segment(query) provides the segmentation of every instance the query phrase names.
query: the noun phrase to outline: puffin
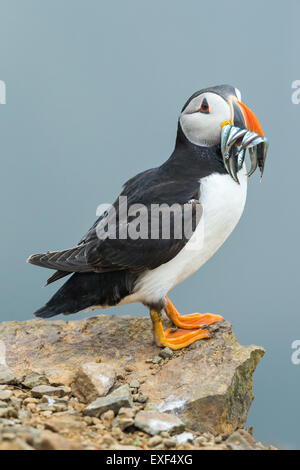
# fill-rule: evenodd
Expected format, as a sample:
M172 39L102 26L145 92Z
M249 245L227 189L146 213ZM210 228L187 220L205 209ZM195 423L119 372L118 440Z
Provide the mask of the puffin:
M223 320L221 315L205 313L180 314L167 296L169 291L194 273L209 260L231 234L243 212L246 200L248 178L259 166L262 176L268 147L268 142L254 113L242 101L241 92L231 85L219 85L197 91L187 101L180 112L174 151L168 159L159 166L139 173L124 184L122 191L116 201L100 214L97 220L74 248L31 255L26 262L55 271L45 285L67 276L71 276L45 305L33 314L38 317L49 318L59 314L69 315L76 312L140 302L149 309L154 339L157 346L178 350L186 347L198 340L211 337L210 326ZM162 321L163 311L173 324L172 328L164 329ZM245 154L250 154L251 170L247 171ZM187 230L177 230L179 225L187 226Z

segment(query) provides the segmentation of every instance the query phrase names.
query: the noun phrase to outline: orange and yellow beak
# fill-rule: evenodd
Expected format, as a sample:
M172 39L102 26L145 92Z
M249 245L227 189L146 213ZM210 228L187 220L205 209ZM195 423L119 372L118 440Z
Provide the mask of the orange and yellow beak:
M262 129L258 120L254 114L246 105L239 101L236 101L236 105L239 109L239 110L243 117L245 128L246 128L250 131L256 133L262 137L264 137L264 135ZM237 108L233 105L234 109L236 109ZM234 116L234 120L235 122L235 118Z
M264 138L264 135L261 126L257 118L251 110L242 102L238 101L236 97L232 97L231 103L232 111L232 123L233 125L242 129L246 129L259 135Z

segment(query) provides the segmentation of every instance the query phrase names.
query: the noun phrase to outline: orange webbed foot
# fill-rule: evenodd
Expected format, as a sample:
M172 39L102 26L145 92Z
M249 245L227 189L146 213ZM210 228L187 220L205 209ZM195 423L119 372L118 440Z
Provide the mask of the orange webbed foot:
M222 321L222 316L206 313L207 314L196 313L184 315L180 315L178 311L166 296L166 303L164 308L165 312L170 319L176 326L180 328L190 330L188 329L202 328L214 324L214 323Z
M156 344L161 347L168 347L173 350L178 350L183 348L193 343L198 340L202 339L206 339L210 338L210 334L208 330L199 328L186 330L178 328L170 328L164 331L161 320L161 315L157 311L151 310L150 314L153 326L153 333Z

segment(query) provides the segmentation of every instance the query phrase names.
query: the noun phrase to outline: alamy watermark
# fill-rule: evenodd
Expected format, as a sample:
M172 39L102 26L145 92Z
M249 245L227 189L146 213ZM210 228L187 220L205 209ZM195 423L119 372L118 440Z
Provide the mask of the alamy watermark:
M6 104L6 83L2 80L0 80L0 104Z
M296 365L300 365L300 340L296 340L292 343L291 347L294 351L291 356L291 360L292 364Z
M157 204L154 203L146 205L140 204L129 204L128 200L126 196L120 196L114 205L108 204L102 204L97 207L97 213L99 220L95 229L99 240L112 239L124 240L127 239L136 240L140 239L145 240L184 240L189 249L199 249L203 243L204 233L204 217L202 205L198 201L193 199L185 204L180 204L176 203L169 205L165 203Z
M291 100L293 104L298 105L300 104L300 80L294 80L292 83L291 87L293 91L291 96Z

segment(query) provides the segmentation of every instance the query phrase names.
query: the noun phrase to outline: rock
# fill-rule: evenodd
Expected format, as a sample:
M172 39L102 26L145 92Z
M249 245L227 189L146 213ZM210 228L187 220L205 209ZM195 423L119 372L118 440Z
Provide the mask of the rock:
M0 384L13 384L17 382L17 380L13 372L8 366L4 364L0 364Z
M8 407L6 408L0 408L0 418L16 418L17 416L17 411L12 407Z
M193 442L194 438L193 434L189 432L183 432L183 433L176 435L175 438L178 445L182 445L186 443L187 442Z
M32 396L36 398L40 398L46 395L53 396L62 397L67 394L65 393L70 393L71 391L72 390L66 387L55 387L48 385L41 385L36 387L35 387L31 390L32 394Z
M158 411L158 405L154 403L146 403L145 408L144 406L145 411Z
M172 358L173 354L173 352L170 348L166 347L160 351L159 356L164 359L168 358L168 359Z
M131 380L129 384L130 388L134 388L138 389L140 386L140 382L138 380L134 379L132 380Z
M123 431L134 425L134 419L130 418L124 418L118 417L115 422L114 425L119 428L120 428L121 431Z
M18 417L21 421L25 422L29 420L31 417L31 413L29 411L22 409L21 408L18 412Z
M82 450L83 448L79 442L75 442L68 439L57 434L53 433L49 431L42 431L40 441L37 447L41 450Z
M162 443L162 437L158 435L157 435L155 436L154 436L148 440L148 446L153 447L154 447Z
M118 414L120 418L124 418L133 419L135 415L136 414L134 409L133 408L129 408L123 407L121 409L120 407Z
M134 425L134 419L135 413L134 409L122 407L119 411L118 416L115 420L113 425L115 429L119 427L122 431Z
M164 438L163 440L163 444L166 446L164 447L170 448L175 447L177 442L175 438L171 438L171 437L169 438Z
M74 382L75 374L76 372L67 368L61 369L63 368L52 368L46 370L47 377L49 380L50 385L55 386L72 386L70 385Z
M129 386L127 384L120 387L105 397L99 398L93 402L84 409L84 415L89 416L99 417L103 413L108 410L113 410L116 415L121 407L132 407L133 405L132 399Z
M175 412L191 430L203 432L209 431L216 435L222 433L231 433L236 429L244 426L247 418L248 411L253 400L252 385L252 376L259 361L264 354L264 349L254 346L242 347L236 341L228 323L223 323L210 341L196 343L182 353L174 357L163 366L155 375L151 375L148 379L140 388L140 392L148 396L150 401L157 404L159 412Z
M22 404L22 400L13 396L10 398L10 402L13 407L17 409L19 409Z
M254 440L251 435L244 430L241 429L233 433L226 441L227 448L231 450L255 450L259 447L259 443L257 444Z
M54 415L47 419L47 420L45 424L47 429L51 430L51 431L59 433L68 431L72 432L81 431L86 425L86 423L78 417L74 416L66 416L68 415L60 416L56 416Z
M152 411L140 411L135 418L135 426L151 435L155 435L159 434L163 431L169 432L170 434L182 431L184 429L184 425L180 419L174 415Z
M0 389L0 400L3 401L8 401L12 396L12 391L8 390L5 390L1 391Z
M25 376L24 381L23 379L22 385L27 388L31 389L41 385L49 385L49 381L47 377L44 375L35 373L31 373L31 374Z
M113 410L109 409L111 410L109 410L105 412L101 415L101 419L106 428L111 428L111 425L115 415Z
M110 365L101 363L90 362L82 364L77 373L72 388L74 394L83 402L88 403L95 400L99 397L105 396L107 394L114 384L115 378L115 371Z
M101 356L101 364L110 365L115 371L125 371L120 380L129 382L134 379L140 382L139 393L148 397L148 402L157 407L160 412L176 413L189 429L203 433L209 431L215 435L231 433L245 425L248 411L253 399L252 386L252 376L257 365L264 353L262 348L255 346L239 346L233 334L230 324L226 322L214 325L211 339L200 341L181 351L169 353L168 361L163 361L165 349L160 350L153 342L150 319L141 317L100 316L76 321L55 321L33 320L22 322L8 322L0 324L0 341L6 348L6 361L15 376L28 375L28 370L45 372L51 384L61 384L70 385L72 375L83 363L94 362ZM148 359L159 355L160 364L149 364ZM4 379L9 383L15 379L11 376Z
M162 361L162 357L158 356L155 356L152 361L153 364L160 364Z
M137 395L136 401L140 403L146 403L148 399L149 398L141 393Z

